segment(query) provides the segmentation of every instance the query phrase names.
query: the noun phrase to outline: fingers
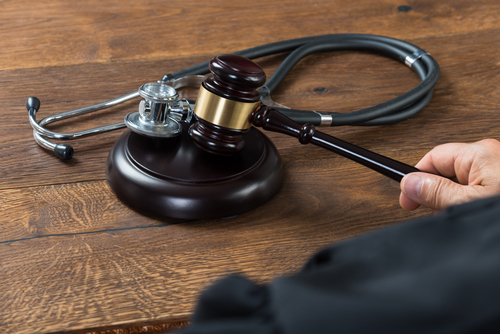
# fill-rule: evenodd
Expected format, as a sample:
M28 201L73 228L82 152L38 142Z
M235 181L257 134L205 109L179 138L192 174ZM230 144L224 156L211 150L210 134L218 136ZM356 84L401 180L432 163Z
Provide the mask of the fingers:
M467 178L469 168L465 168L464 159L461 157L468 157L469 166L472 162L473 157L469 154L464 154L465 150L470 149L470 144L458 143L451 143L437 146L429 152L417 163L416 167L421 170L426 172L451 178L460 176L461 179ZM466 184L468 180L461 180L460 182ZM458 168L457 163L459 162L462 168Z
M493 139L486 139L477 142L468 144L464 143L451 143L437 146L424 156L416 166L420 170L434 174L441 175L450 178L456 178L460 184L469 184L474 183L480 179L484 175L487 170L497 169L496 166L500 160L500 142ZM495 178L487 180L494 181Z
M461 185L448 179L435 175L424 173L412 173L407 175L402 179L401 184L402 195L400 197L400 203L403 208L407 210L414 210L421 205L428 207L435 210L439 210L480 197L480 194L475 187Z
M454 143L439 145L426 154L416 166L420 170L433 174L421 173L412 173L405 176L402 180L400 185L402 192L400 196L400 205L407 210L414 210L422 205L436 210L440 210L453 205L483 197L500 194L500 163L500 142L493 139L486 139L470 144ZM449 177L459 182L451 181Z

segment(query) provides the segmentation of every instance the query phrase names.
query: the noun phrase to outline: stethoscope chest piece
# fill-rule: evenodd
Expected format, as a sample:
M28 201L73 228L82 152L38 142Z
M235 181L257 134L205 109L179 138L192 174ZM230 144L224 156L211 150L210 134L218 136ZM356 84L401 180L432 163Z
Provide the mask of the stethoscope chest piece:
M181 111L187 106L189 109L189 105L186 101L179 100L177 91L172 87L163 83L159 82L157 83L148 83L140 87L138 91L142 99L139 105L139 111L134 112L127 115L124 120L125 125L133 131L139 134L154 137L167 138L179 136L182 130L181 124L172 116L174 112Z

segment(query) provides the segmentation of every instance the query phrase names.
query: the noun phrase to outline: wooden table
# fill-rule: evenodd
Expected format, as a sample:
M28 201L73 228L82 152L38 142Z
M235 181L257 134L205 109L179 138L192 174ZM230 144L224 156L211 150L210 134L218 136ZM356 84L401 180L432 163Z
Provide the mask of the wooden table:
M125 328L125 332L154 331L187 321L201 290L228 273L239 273L261 283L296 272L315 251L329 244L375 229L430 213L423 209L411 213L403 211L398 204L399 184L322 149L298 144L296 139L268 132L284 160L286 177L283 188L271 201L252 211L227 220L186 221L141 215L119 202L105 181L105 158L121 131L74 142L75 156L70 162L61 161L34 143L24 103L28 96L37 96L43 102L39 117L103 101L137 89L140 85L160 79L162 75L193 65L217 55L285 39L332 33L368 33L390 36L411 42L431 53L441 66L442 73L431 104L417 117L392 126L327 128L324 132L413 165L434 145L455 141L468 142L498 136L500 88L500 1L482 0L365 1L251 1L150 1L106 0L37 2L24 0L0 2L0 142L0 329L5 333L32 333L102 331ZM417 76L404 65L378 55L349 51L314 55L301 61L273 95L275 101L294 108L347 112L378 104L409 90L419 82ZM137 101L96 115L84 116L50 127L57 131L68 132L122 120L125 114L138 108ZM270 75L283 58L282 54L257 61Z

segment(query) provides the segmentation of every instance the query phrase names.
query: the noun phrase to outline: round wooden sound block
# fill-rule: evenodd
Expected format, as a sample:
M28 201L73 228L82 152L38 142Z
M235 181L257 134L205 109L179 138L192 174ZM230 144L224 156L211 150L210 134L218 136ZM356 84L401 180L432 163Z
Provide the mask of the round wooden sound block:
M281 187L284 175L280 157L274 145L264 134L254 128L244 135L245 146L241 151L231 156L216 155L204 151L192 143L188 133L189 124L184 124L181 136L171 139L152 138L143 136L127 130L117 141L109 154L106 171L107 180L112 189L120 199L139 211L157 215L187 219L199 219L222 218L237 215L255 208L272 198Z

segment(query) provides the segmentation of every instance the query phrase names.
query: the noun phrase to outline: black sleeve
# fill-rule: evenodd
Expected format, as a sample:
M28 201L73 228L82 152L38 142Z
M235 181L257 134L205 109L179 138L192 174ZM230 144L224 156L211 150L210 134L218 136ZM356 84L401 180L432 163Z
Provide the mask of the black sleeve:
M240 276L229 276L203 292L189 328L183 334L228 333L403 333L500 333L500 198L490 198L453 207L438 215L395 225L331 246L315 255L297 275L277 279L267 286L257 285Z

